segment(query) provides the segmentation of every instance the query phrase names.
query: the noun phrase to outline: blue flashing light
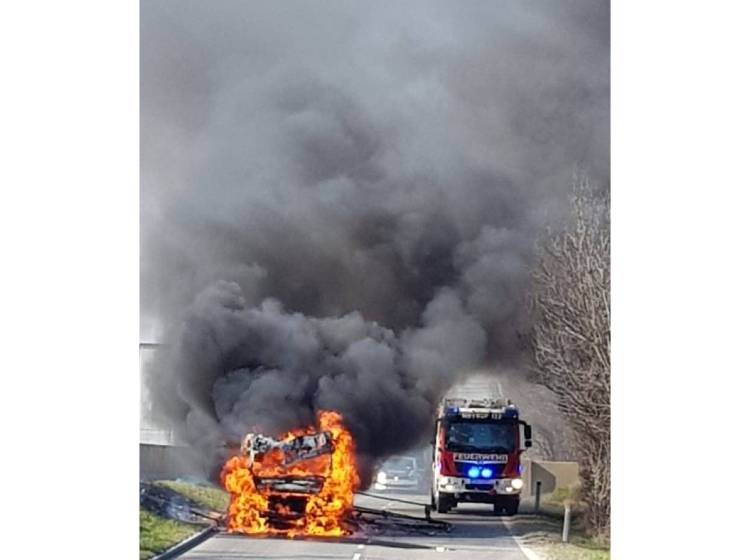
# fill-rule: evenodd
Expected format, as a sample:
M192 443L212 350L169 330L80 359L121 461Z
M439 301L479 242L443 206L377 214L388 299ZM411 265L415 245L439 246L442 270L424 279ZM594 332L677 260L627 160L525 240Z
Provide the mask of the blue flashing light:
M503 416L504 418L515 419L519 417L518 411L519 410L514 407L506 407L503 412Z
M481 470L481 476L486 479L491 478L493 473L491 469L486 467Z
M473 466L469 468L467 473L469 478L475 478L479 477L480 473L480 470L478 466Z

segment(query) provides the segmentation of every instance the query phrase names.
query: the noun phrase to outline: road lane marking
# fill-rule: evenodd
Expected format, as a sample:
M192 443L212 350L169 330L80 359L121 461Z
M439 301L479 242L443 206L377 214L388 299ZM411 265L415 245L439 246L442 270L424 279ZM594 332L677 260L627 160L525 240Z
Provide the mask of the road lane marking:
M521 551L527 558L529 560L542 560L541 556L523 544L521 539L515 535L512 528L505 519L501 519L502 523L506 528L516 544Z
M361 556L361 554L360 553L356 553L352 556L352 560L360 560Z

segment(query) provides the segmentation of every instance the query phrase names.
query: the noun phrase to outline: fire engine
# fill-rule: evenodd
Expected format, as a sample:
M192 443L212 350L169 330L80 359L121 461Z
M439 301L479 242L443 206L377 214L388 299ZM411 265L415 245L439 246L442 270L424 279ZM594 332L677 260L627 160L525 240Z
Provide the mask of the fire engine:
M461 502L475 502L492 504L495 515L513 515L517 513L523 484L521 476L521 454L531 446L531 426L519 418L519 409L502 395L500 384L494 379L476 378L454 389L441 401L435 426L432 492L432 509L445 514Z

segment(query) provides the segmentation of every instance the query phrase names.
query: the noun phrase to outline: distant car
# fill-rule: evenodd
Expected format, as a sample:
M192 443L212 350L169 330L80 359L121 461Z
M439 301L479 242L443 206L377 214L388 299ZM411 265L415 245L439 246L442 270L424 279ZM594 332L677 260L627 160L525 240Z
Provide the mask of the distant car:
M409 456L393 456L384 463L377 474L374 486L376 490L397 489L414 489L418 487L420 478L416 458Z

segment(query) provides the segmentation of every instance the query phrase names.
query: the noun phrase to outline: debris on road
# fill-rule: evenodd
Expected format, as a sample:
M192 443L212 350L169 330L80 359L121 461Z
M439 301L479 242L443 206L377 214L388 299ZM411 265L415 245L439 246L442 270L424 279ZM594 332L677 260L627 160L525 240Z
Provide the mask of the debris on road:
M358 527L360 532L369 536L394 536L414 534L419 534L431 536L441 533L451 532L452 525L444 521L418 517L401 513L394 512L382 509L376 509L359 506L355 506L351 517L350 522Z

